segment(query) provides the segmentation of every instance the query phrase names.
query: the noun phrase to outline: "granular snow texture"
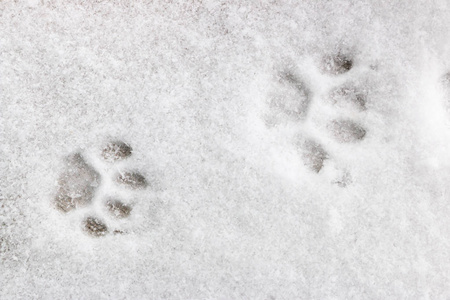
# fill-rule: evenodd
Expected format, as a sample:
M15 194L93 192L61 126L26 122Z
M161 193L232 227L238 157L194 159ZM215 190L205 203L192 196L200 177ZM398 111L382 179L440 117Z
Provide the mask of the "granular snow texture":
M450 191L450 3L446 1L342 1L112 1L2 0L0 10L0 299L450 299Z

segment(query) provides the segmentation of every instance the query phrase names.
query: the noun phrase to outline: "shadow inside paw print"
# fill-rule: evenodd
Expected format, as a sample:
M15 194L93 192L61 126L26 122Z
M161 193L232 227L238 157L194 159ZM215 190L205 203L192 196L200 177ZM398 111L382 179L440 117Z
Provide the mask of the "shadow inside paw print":
M93 211L93 202L96 194L102 183L102 175L93 167L88 163L81 153L77 153L66 157L66 169L61 175L58 181L58 190L54 200L56 209L66 213L78 208L91 206L90 210ZM112 163L129 158L132 154L133 150L128 144L120 141L114 141L107 144L102 151L101 156L105 162ZM148 183L145 177L137 171L121 173L114 181L122 186L133 190L146 188ZM133 208L119 199L109 199L102 207L109 212L109 216L119 219L124 219L130 216ZM89 216L83 220L83 228L90 236L97 237L105 236L109 231L106 221L94 216ZM114 230L113 233L124 233L120 230Z
M287 118L293 121L299 121L305 118L310 104L311 98L310 91L302 81L293 72L288 71L281 73L278 77L278 89L283 92L278 92L271 97L270 102L270 106L273 112L272 116L273 117L272 123L279 123L279 119Z
M299 142L298 145L302 151L302 156L304 163L308 168L317 173L323 168L325 160L329 157L327 152L324 149L321 144L311 139L307 139Z
M329 130L337 142L346 143L355 142L361 140L365 137L366 131L363 127L356 123L351 120L332 120L328 125Z
M339 75L348 72L353 66L353 60L350 55L344 55L343 53L339 52L337 54L333 54L327 55L323 57L322 64L321 68L323 72L332 75Z
M94 217L89 217L85 219L84 224L84 230L89 234L92 236L99 237L106 235L108 233L108 229L105 223L99 219Z
M125 218L129 216L132 210L132 207L123 203L119 200L109 200L107 203L107 208L111 215L117 218Z
M145 177L139 173L134 171L132 172L125 172L117 176L116 181L120 184L124 185L126 187L133 189L142 189L147 187L148 183Z
M96 190L100 183L100 174L89 165L86 162L80 153L79 152L66 158L67 170L59 177L59 190L55 200L57 208L62 211L67 212L76 208L90 204L94 196Z
M443 104L444 108L449 115L450 111L450 72L448 72L441 76L440 81L440 86L441 90L443 93Z
M366 109L367 96L365 92L360 90L353 86L341 86L331 91L329 95L328 99L331 104L336 105L340 107L353 107L361 111Z
M448 72L444 74L441 78L441 83L445 85L450 86L450 72Z
M105 148L104 148L102 152L102 156L105 160L110 162L122 160L131 156L133 150L130 145L127 144L121 141L115 141L107 144Z

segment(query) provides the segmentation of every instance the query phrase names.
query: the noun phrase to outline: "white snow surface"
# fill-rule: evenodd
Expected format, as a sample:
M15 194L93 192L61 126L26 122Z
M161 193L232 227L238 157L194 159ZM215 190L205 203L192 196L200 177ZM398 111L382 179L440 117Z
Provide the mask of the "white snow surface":
M0 1L0 299L450 299L450 190L450 118L448 84L442 77L450 70L450 5L449 1L339 1L82 1ZM65 157L79 150L102 175L108 172L98 161L103 144L112 139L121 139L134 148L133 157L109 168L137 168L153 183L149 189L125 191L108 182L96 195L97 204L64 214L52 206ZM311 106L305 119L298 122L272 111L270 95L285 93L275 77L285 70L293 70L312 92ZM107 224L125 229L125 234L93 238L81 230L81 219L93 213L102 215L101 198L113 193L133 204L131 217ZM367 93L367 109L360 111L331 105L324 100L329 90L351 81ZM367 129L363 140L352 143L338 143L330 135L325 124L335 117L350 117ZM330 156L318 174L305 167L295 141L299 134L319 141ZM320 70L321 58L339 51L353 53L353 69L341 75L326 75ZM335 183L345 173L352 181L343 188Z

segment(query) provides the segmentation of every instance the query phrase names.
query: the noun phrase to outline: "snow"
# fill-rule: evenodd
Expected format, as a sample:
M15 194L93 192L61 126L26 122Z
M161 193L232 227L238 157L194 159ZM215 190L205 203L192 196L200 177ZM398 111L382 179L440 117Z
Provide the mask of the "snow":
M450 85L444 78L450 70L450 6L446 0L406 2L376 1L151 1L4 1L0 3L0 299L446 299L450 297L450 278L448 182L450 178ZM66 213L54 209L53 201L58 190L58 179L65 169L64 158L78 151L105 178L91 205ZM273 107L273 98L297 95L282 78L282 72L292 72L311 94L310 104L298 119L283 107ZM350 142L338 141L329 123L336 119L351 120L366 129L365 137ZM125 141L133 147L132 157L114 164L101 161L102 147L111 140ZM349 84L366 94L365 108L352 106L351 101L335 106L329 97L331 91ZM151 184L143 190L122 188L110 178L127 169L139 170ZM82 220L93 214L107 220L108 226L125 232L96 238L83 231ZM302 142L311 140L321 145L328 155L318 173L307 166ZM101 202L111 195L133 205L130 217L122 221L109 217ZM339 74L328 74L323 58L340 52L352 58L352 68Z

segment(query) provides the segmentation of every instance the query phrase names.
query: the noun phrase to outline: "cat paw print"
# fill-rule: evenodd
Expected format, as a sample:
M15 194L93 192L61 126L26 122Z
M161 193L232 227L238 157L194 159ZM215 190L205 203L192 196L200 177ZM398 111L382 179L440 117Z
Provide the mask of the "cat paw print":
M118 234L125 233L119 228L110 228L109 223L118 224L117 220L126 220L132 213L133 207L128 201L114 194L122 194L119 190L132 191L148 188L146 177L136 170L127 169L125 162L125 170L120 169L124 165L123 161L128 160L132 156L133 150L131 146L121 141L108 142L99 155L94 155L88 159L89 155L78 152L65 158L65 170L60 176L58 182L58 189L54 201L54 207L65 214L77 210L85 210L82 226L83 230L92 237L102 237L109 233ZM88 161L95 161L96 168ZM111 191L119 191L111 195Z
M333 161L333 156L325 145L335 144L330 148L337 148L342 144L358 143L366 137L367 132L364 126L357 121L359 114L366 110L367 98L367 92L356 83L352 81L353 77L351 73L355 65L351 56L340 52L324 56L315 67L319 72L314 77L291 69L282 72L277 76L273 92L269 95L268 106L265 117L267 128L273 128L278 126L295 133L291 138L292 142L299 151L304 165L313 172L319 173L329 161ZM332 182L344 188L351 182L351 175L346 171L342 169ZM309 82L301 78L312 78Z

